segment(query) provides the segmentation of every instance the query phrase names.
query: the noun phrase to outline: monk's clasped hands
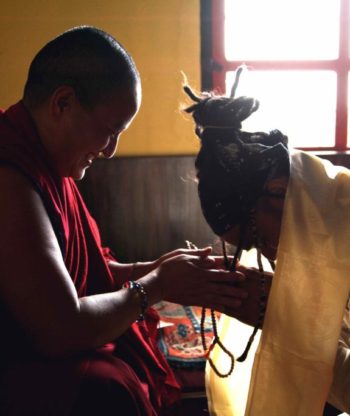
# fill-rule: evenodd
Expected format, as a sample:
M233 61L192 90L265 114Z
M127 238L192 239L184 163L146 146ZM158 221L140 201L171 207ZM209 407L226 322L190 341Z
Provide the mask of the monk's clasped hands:
M212 250L211 246L203 249L183 249L175 251L163 258L158 267L158 276L160 284L162 288L162 296L164 300L185 305L189 305L200 306L216 310L232 316L237 315L237 310L241 308L244 302L248 297L248 292L242 285L246 278L244 274L240 271L233 272L224 270L223 266L224 262L223 258L211 256Z

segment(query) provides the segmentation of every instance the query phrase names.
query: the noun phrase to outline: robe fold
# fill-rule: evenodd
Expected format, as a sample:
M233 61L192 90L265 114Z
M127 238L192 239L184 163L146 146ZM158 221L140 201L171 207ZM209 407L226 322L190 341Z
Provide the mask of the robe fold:
M96 367L100 377L104 375L114 381L111 385L121 384L135 401L135 409L140 409L140 415L149 415L160 414L162 407L170 405L178 398L179 387L171 370L156 344L156 337L158 317L153 308L149 309L146 321L142 324L135 323L121 336L113 342L96 350L63 360L47 361L36 353L24 333L3 304L0 296L0 321L3 341L0 346L0 406L5 403L9 411L16 398L25 397L29 406L38 406L36 414L33 410L31 414L60 415L68 415L81 391L81 386L86 385L90 372L96 374ZM101 246L101 240L97 226L86 207L74 181L70 178L62 178L56 174L49 157L41 142L35 126L23 103L19 102L0 114L0 163L10 165L26 177L40 196L50 219L61 250L66 267L74 283L79 297L108 292L115 290L115 283L106 261L111 258L111 254ZM19 375L22 381L14 380ZM43 390L37 392L38 386ZM150 401L145 399L148 394Z

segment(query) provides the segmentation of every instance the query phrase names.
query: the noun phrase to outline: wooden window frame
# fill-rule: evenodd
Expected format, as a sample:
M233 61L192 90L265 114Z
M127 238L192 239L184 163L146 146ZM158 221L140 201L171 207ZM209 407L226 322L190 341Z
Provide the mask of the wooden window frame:
M339 57L333 60L287 61L279 61L247 60L243 63L257 70L326 70L335 71L337 75L336 108L336 122L335 145L331 147L309 147L304 149L309 151L324 152L350 152L350 147L347 142L348 130L348 87L350 68L350 24L349 20L350 4L349 0L340 0L340 25L339 48ZM227 71L234 71L243 61L229 61L225 58L224 47L224 0L201 0L201 41L202 83L203 90L213 90L221 93L225 93L225 79Z

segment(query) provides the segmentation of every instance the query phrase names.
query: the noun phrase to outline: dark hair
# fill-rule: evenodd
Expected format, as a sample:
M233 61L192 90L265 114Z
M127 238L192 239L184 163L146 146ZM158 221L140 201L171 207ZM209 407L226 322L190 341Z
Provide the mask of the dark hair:
M218 96L206 93L196 96L189 87L185 85L184 90L196 103L184 110L192 115L196 125L195 131L201 142L201 147L195 162L197 172L199 196L204 217L215 233L220 236L236 225L245 225L250 218L257 201L265 193L265 186L268 181L276 177L285 176L289 177L290 164L288 146L288 138L278 130L274 130L268 133L260 132L249 133L241 130L241 122L258 109L259 105L258 101L250 97L242 97L234 98L234 88L230 97ZM238 70L235 83L236 86L242 70Z
M131 86L139 82L140 78L134 62L130 55L117 40L107 33L97 28L86 26L82 26L68 30L48 43L40 50L31 63L26 84L24 89L23 100L28 107L33 108L40 106L59 87L64 85L71 86L75 91L81 104L85 107L92 108L97 104L108 101L117 90L124 86Z

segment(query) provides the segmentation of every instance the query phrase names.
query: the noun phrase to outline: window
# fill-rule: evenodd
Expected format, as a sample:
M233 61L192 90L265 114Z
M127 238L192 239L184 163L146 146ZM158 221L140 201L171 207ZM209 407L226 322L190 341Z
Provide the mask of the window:
M202 2L202 37L210 23L210 50L203 48L204 43L202 39L202 63L207 66L204 75L208 74L208 64L211 77L211 89L228 94L231 88L236 68L244 63L249 70L243 72L236 95L249 95L260 100L260 109L244 122L243 128L250 131L279 129L288 136L291 146L312 150L350 150L350 140L347 135L350 128L348 112L350 101L349 83L350 65L349 0L213 0Z

